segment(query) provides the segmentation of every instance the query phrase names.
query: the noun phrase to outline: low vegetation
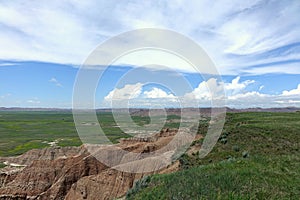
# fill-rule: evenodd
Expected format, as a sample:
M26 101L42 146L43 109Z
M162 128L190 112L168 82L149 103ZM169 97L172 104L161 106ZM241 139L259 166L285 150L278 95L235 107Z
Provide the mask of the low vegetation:
M212 152L203 159L199 159L197 152L183 154L179 159L181 170L171 174L147 176L135 183L133 188L129 190L126 196L127 199L299 199L300 193L300 158L299 154L300 140L300 112L290 113L246 112L244 113L228 113L223 131ZM50 146L52 141L59 146L80 146L81 142L75 128L71 112L56 112L52 111L42 112L6 112L2 111L0 115L0 156L7 156L18 155L34 148L42 148ZM115 143L121 138L130 137L119 128L110 113L97 113L101 126L109 139ZM180 116L170 115L164 127L175 128L179 126ZM198 134L205 136L209 125L209 119L202 119L198 128ZM146 125L151 122L148 116L132 116L133 121L139 125ZM196 145L200 146L204 139L200 138L192 143L192 148ZM6 166L0 163L0 168Z
M82 143L77 133L74 123L73 117L71 112L51 111L0 111L0 135L1 139L0 144L0 157L7 156L13 156L22 154L31 149L48 147L55 142L55 145L62 146L80 146ZM120 129L114 119L112 113L108 112L98 112L97 115L101 127L106 135L112 143L117 143L121 137L122 138L131 137L131 135L127 135ZM165 127L176 128L179 126L180 117L175 115L168 115ZM142 126L149 124L150 120L149 116L134 116L133 114L132 119L137 125ZM159 118L162 116L155 116ZM174 120L178 120L175 123Z
M82 143L78 135L74 124L73 117L71 112L41 111L2 111L0 114L0 135L1 139L0 144L0 156L10 156L19 155L31 149L49 147L52 142L56 142L56 145L61 146L80 146ZM123 133L119 128L115 126L115 122L111 113L97 113L98 118L101 125L108 138L115 144L120 138L129 137L129 136Z
M299 153L300 141L300 117L299 113L230 113L227 115L226 122L223 132L213 150L208 156L203 159L199 159L197 152L191 155L185 154L179 158L182 170L172 174L150 176L142 184L137 183L127 194L127 199L298 199L300 195L300 157ZM200 134L203 127L208 125L203 123L199 128ZM202 140L192 143L195 145L202 142Z

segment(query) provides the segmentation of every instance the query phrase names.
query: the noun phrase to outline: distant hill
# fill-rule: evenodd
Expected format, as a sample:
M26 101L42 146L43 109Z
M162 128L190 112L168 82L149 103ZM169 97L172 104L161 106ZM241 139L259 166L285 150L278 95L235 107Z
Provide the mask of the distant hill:
M300 108L296 107L268 108L259 108L261 107L253 108L232 108L226 107L226 111L231 113L246 112L293 112L300 111ZM70 112L73 110L70 108L65 108L67 109L61 108L34 108L14 107L8 107L10 108L4 107L0 107L0 111L55 111ZM130 112L133 114L141 114L146 113L150 110L146 108L130 108ZM167 112L170 114L171 113L176 114L180 113L181 108L167 108ZM102 109L96 109L97 112L110 112L113 110L109 108L104 108ZM211 110L211 108L200 108L200 112L203 113L209 113ZM118 109L113 109L121 112L127 112L127 108L116 108ZM197 108L182 108L188 111L193 111ZM159 109L153 109L151 110L155 110L159 111Z

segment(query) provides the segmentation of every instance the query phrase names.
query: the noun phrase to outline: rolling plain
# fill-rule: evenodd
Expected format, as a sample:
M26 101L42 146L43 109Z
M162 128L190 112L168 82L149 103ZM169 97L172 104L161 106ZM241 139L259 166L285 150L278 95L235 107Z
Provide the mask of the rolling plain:
M125 193L117 193L115 197L122 197L129 199L297 199L300 195L300 158L299 154L300 140L300 113L295 111L291 112L269 112L261 111L233 112L227 112L225 125L218 141L211 153L203 159L199 159L198 152L209 125L209 119L206 115L201 118L196 138L186 153L173 163L176 169L156 174L145 174L141 177L132 179L128 184L129 190ZM20 155L30 150L56 147L81 146L82 144L77 134L73 119L72 113L68 111L0 111L0 154L2 158ZM110 112L97 112L100 125L113 143L118 143L120 139L130 137L119 128ZM133 113L132 118L137 125L143 126L150 123L149 117L146 112L141 111ZM178 127L180 117L177 112L171 112L164 127L174 130ZM86 194L87 199L91 199L92 194ZM5 167L5 163L1 163L1 167ZM5 183L1 187L5 191ZM74 194L68 192L69 196ZM65 198L62 194L61 199Z

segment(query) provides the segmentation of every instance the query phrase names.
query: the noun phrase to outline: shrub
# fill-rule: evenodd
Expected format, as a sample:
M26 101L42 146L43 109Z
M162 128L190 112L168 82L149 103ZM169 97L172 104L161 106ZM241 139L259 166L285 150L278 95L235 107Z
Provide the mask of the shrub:
M241 126L241 123L239 122L237 123L236 123L235 127L237 128Z
M144 177L134 183L133 187L127 191L126 196L126 198L132 197L131 196L144 188L146 188L148 185L151 179L150 176L144 176Z
M247 151L243 151L242 153L242 157L245 158L249 157L249 153Z
M219 141L223 144L226 144L227 142L227 138L223 138Z
M179 160L180 164L183 169L188 169L191 165L191 163L188 155L187 154L183 154L178 160Z
M236 152L240 151L240 149L238 145L235 145L231 148Z
M7 166L3 163L0 163L0 168L3 168Z

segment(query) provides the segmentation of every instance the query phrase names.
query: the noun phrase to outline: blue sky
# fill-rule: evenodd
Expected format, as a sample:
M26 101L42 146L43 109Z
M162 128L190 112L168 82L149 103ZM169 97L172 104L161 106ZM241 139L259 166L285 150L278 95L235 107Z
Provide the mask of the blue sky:
M214 62L224 81L223 85L227 96L227 105L231 107L267 107L300 106L300 22L300 2L296 0L284 1L230 1L230 3L222 1L156 1L96 1L92 0L82 1L17 1L0 1L0 107L48 107L71 108L73 87L79 67L94 49L101 43L118 34L138 28L161 28L173 30L187 36L199 44L207 53ZM113 93L121 99L134 92L133 99L157 99L167 105L171 105L176 95L183 97L191 93L204 102L208 101L204 84L208 82L195 73L175 64L168 67L173 68L187 79L192 87L190 91L180 90L180 83L175 81L178 74L161 69L145 68L138 68L135 63L128 62L109 67L99 84L95 97L97 107L104 107L109 105L110 97ZM158 84L144 85L148 74L169 81L175 88L179 88L178 94L173 94L171 89ZM117 83L126 73L135 68L137 76L132 77L130 81Z

